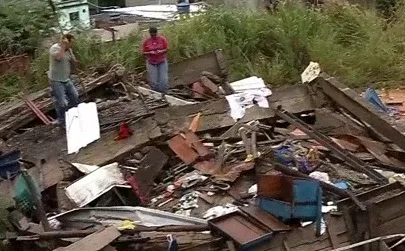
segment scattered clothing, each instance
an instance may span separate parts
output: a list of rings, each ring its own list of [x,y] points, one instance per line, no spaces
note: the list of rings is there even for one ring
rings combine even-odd
[[[119,141],[120,140],[125,139],[131,136],[133,133],[131,129],[127,123],[125,122],[123,122],[120,126],[119,132],[117,138],[116,136],[115,141]]]

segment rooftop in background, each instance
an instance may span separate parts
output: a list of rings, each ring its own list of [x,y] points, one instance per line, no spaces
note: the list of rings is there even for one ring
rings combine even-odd
[[[150,5],[130,7],[113,9],[103,10],[103,12],[110,13],[118,13],[126,15],[131,15],[140,17],[145,18],[161,20],[168,20],[168,21],[177,19],[179,16],[178,12],[177,5],[173,4],[171,5]],[[204,11],[204,5],[200,4],[190,4],[190,14],[196,14],[200,12]]]

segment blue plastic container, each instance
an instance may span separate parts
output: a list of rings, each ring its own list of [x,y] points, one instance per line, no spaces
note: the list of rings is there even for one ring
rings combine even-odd
[[[188,3],[185,2],[177,4],[177,10],[179,14],[191,13],[190,12],[190,4]]]
[[[17,150],[10,152],[0,156],[0,177],[7,180],[8,176],[13,179],[20,169],[20,165],[19,161],[21,154],[21,152]]]

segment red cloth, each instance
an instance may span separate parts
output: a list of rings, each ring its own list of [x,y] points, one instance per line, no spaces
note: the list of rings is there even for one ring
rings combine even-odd
[[[126,179],[126,180],[130,185],[134,194],[138,197],[142,205],[147,203],[147,199],[141,194],[139,184],[135,177],[134,177],[131,175],[129,175]]]
[[[142,47],[143,53],[148,52],[160,50],[167,50],[168,48],[168,43],[165,37],[161,36],[157,36],[155,37],[151,37],[145,40]],[[147,59],[150,64],[159,64],[166,60],[166,53],[164,52],[165,53],[161,53],[150,55],[146,55]]]
[[[116,141],[128,138],[129,137],[133,134],[132,130],[131,130],[126,122],[123,122],[120,126],[119,132],[117,137],[115,139]]]

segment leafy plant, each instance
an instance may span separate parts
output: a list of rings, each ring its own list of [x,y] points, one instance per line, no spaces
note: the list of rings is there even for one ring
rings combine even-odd
[[[51,10],[46,1],[36,0],[21,0],[17,1],[0,1],[0,56],[20,54],[23,53],[32,53],[39,45],[43,38],[50,34],[53,28],[57,23]]]

